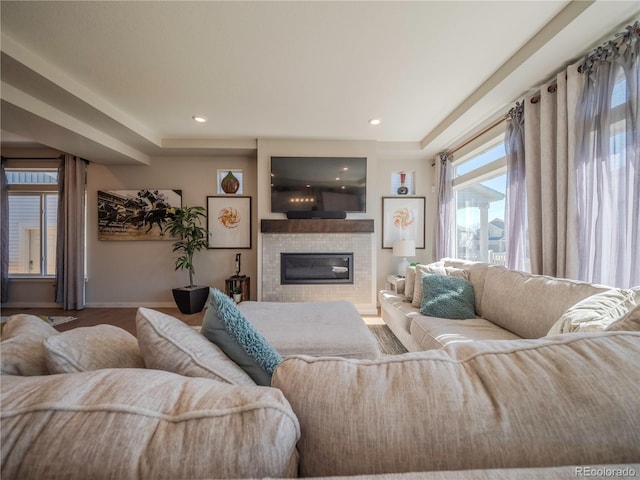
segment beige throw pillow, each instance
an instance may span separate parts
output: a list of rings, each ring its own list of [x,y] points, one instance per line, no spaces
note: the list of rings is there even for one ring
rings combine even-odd
[[[608,326],[622,317],[631,309],[635,307],[635,293],[631,290],[611,289],[604,292],[592,295],[569,307],[550,329],[547,335],[551,335],[574,332],[597,332],[604,331]]]
[[[43,343],[47,367],[51,373],[74,373],[109,368],[144,368],[144,363],[138,347],[138,342],[133,335],[121,328],[111,325],[104,324],[90,327],[80,327],[47,338]]]
[[[226,356],[218,346],[211,342],[200,333],[175,317],[148,308],[138,308],[136,320],[138,343],[147,368],[169,371],[189,377],[203,377],[237,385],[255,385],[254,381],[234,362]]]
[[[404,296],[407,301],[412,302],[414,293],[415,282],[416,274],[416,266],[414,265],[408,267],[406,272],[405,281],[405,285]]]
[[[4,326],[0,345],[2,374],[29,376],[49,374],[45,360],[45,355],[42,343],[47,337],[59,334],[57,330],[37,316],[25,314],[18,314],[10,317]]]

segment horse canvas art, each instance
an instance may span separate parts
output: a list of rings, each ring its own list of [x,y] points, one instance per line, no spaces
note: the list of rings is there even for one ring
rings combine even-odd
[[[176,241],[175,237],[166,232],[166,223],[182,205],[182,190],[164,190],[143,189],[139,190],[116,190],[98,191],[98,240],[167,240]]]

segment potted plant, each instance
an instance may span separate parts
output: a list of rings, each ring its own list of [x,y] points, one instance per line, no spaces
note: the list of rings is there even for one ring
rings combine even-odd
[[[206,212],[203,206],[184,206],[175,212],[174,216],[167,221],[167,233],[181,238],[173,244],[173,252],[178,252],[179,256],[175,259],[175,270],[187,270],[189,274],[189,285],[184,287],[176,288],[172,290],[175,302],[182,313],[190,314],[202,311],[208,297],[209,286],[194,286],[193,277],[195,273],[193,259],[195,253],[207,247],[208,243],[207,230],[202,226],[202,222],[206,217]]]
[[[241,286],[240,288],[239,286],[232,289],[232,295],[235,302],[236,303],[240,303],[242,298],[242,293]]]

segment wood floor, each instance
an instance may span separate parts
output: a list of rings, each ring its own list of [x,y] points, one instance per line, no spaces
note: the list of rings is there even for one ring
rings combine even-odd
[[[122,328],[135,335],[136,334],[135,321],[137,308],[89,308],[81,310],[65,310],[53,308],[3,308],[1,312],[2,316],[9,316],[14,314],[21,313],[36,315],[57,316],[72,316],[78,319],[55,327],[59,331],[64,331],[79,327],[93,326],[99,324],[110,324]],[[180,319],[189,325],[196,326],[202,324],[203,312],[191,315],[183,314],[176,308],[155,308],[154,310],[160,311]]]
[[[110,324],[124,329],[134,335],[136,334],[135,320],[136,316],[137,308],[89,308],[81,310],[65,310],[54,308],[3,308],[1,312],[2,316],[9,316],[15,314],[22,313],[35,315],[58,316],[72,316],[78,319],[55,327],[60,332],[69,330],[74,328],[92,326],[99,324]],[[154,309],[183,320],[187,324],[193,326],[200,326],[205,312],[190,315],[181,313],[177,308],[154,308]],[[363,320],[368,324],[382,324],[384,323],[379,316],[363,316]]]

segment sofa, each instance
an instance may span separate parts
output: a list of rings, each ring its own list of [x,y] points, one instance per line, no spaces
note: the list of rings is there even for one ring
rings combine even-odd
[[[152,309],[140,308],[136,318],[137,336],[110,325],[79,328],[60,333],[35,316],[13,315],[5,325],[0,346],[2,375],[0,385],[0,476],[4,479],[162,479],[250,478],[467,479],[554,479],[578,477],[634,477],[640,474],[640,368],[640,332],[628,331],[560,334],[544,338],[452,343],[440,349],[369,359],[300,355],[283,356],[272,371],[270,385],[261,386],[219,345],[177,319]]]
[[[607,328],[619,328],[613,322],[632,312],[640,302],[640,287],[622,289],[511,270],[497,265],[446,258],[430,264],[410,266],[406,273],[404,285],[400,291],[382,290],[378,295],[383,321],[410,352],[441,348],[454,343],[493,340],[535,339],[554,334],[603,331]],[[460,316],[450,315],[446,318],[425,312],[423,302],[433,301],[432,297],[424,298],[423,282],[448,277],[459,284],[468,284],[474,296],[460,300],[470,303],[469,314]],[[443,304],[450,306],[452,299],[440,291]]]

